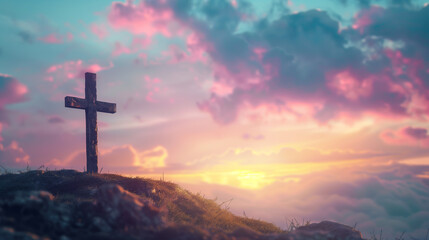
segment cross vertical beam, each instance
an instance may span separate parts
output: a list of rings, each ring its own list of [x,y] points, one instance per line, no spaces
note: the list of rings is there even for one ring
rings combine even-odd
[[[96,74],[92,73],[85,73],[85,98],[87,102],[87,108],[85,109],[86,123],[86,143],[87,165],[87,171],[90,173],[98,173],[98,132],[97,121],[96,98],[97,100],[96,91]]]
[[[65,107],[81,109],[85,109],[86,125],[86,142],[87,164],[87,173],[98,173],[98,137],[97,116],[97,112],[114,113],[116,112],[116,104],[112,103],[97,101],[96,86],[96,74],[92,73],[85,73],[85,99],[75,97],[65,96]]]

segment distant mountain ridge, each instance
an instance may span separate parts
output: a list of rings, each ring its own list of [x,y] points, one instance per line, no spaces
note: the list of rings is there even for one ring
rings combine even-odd
[[[361,233],[348,226],[332,222],[326,221],[296,228],[292,231],[284,231],[270,223],[245,217],[236,216],[221,207],[215,202],[185,190],[173,183],[142,178],[133,178],[110,174],[88,174],[72,170],[46,171],[37,170],[16,174],[0,174],[0,239],[58,239],[62,240],[77,239],[193,239],[225,239],[260,240],[264,239],[283,240],[325,239],[334,240],[362,240]]]

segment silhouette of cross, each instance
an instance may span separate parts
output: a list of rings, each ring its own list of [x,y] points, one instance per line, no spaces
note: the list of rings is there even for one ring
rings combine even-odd
[[[97,112],[114,113],[116,112],[116,104],[112,103],[97,101],[96,90],[96,74],[87,72],[85,75],[85,99],[75,97],[65,96],[65,107],[81,109],[85,109],[86,123],[86,143],[87,165],[87,173],[98,173],[98,138],[97,134],[98,130],[97,125]]]

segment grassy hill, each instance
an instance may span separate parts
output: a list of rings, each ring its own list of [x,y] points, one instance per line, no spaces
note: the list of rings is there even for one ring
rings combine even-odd
[[[215,202],[181,188],[174,183],[143,178],[133,178],[110,174],[90,174],[78,172],[73,170],[47,171],[36,170],[18,174],[6,174],[0,175],[0,235],[8,236],[12,239],[18,235],[25,239],[39,239],[43,237],[55,239],[205,239],[332,239],[332,233],[300,231],[296,233],[284,232],[273,224],[262,221],[244,217],[236,216],[224,209]]]

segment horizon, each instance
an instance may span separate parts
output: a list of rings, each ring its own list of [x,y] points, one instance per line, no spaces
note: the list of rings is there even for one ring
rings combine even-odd
[[[335,0],[315,1],[307,0],[263,1],[231,0],[101,1],[87,2],[81,0],[70,2],[54,2],[10,1],[0,3],[0,106],[0,167],[14,171],[39,168],[84,170],[86,166],[85,129],[85,112],[64,108],[64,96],[85,97],[85,71],[97,74],[97,100],[116,103],[117,112],[112,115],[98,112],[98,169],[106,173],[167,179],[222,202],[231,199],[230,212],[271,222],[282,228],[286,227],[285,218],[312,221],[330,220],[357,227],[366,237],[382,229],[392,239],[406,231],[406,238],[424,238],[429,228],[429,114],[429,3],[425,0]]]

